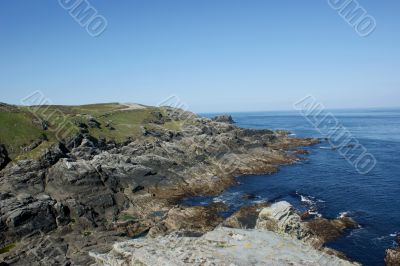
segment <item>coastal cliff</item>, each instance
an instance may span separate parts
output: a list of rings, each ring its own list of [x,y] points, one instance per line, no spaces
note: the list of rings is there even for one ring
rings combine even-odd
[[[319,143],[318,139],[299,139],[289,137],[287,132],[281,131],[242,129],[234,125],[231,118],[223,117],[212,120],[178,109],[167,107],[149,107],[137,105],[104,104],[81,106],[46,106],[31,108],[1,104],[0,114],[1,128],[0,133],[1,154],[0,182],[0,260],[5,265],[74,264],[87,265],[95,262],[88,254],[105,254],[111,250],[114,243],[145,235],[149,237],[164,237],[171,233],[191,231],[200,234],[211,232],[224,221],[217,213],[225,207],[217,204],[207,207],[187,207],[178,205],[183,198],[196,195],[216,195],[235,182],[234,176],[276,172],[281,165],[292,164],[300,160],[298,147]]]

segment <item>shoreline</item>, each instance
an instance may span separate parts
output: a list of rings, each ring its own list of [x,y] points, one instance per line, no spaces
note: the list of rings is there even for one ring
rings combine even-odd
[[[216,206],[212,209],[200,207],[188,208],[177,205],[179,200],[190,195],[217,195],[234,183],[234,176],[276,173],[281,166],[295,163],[304,152],[298,148],[319,143],[318,139],[304,139],[292,138],[287,131],[276,131],[237,128],[230,117],[218,117],[213,120],[199,117],[191,113],[167,107],[135,110],[118,109],[105,115],[87,116],[83,122],[79,113],[71,116],[79,118],[78,132],[62,142],[47,147],[36,159],[11,160],[0,172],[1,202],[1,220],[6,229],[1,232],[3,241],[0,246],[15,245],[11,250],[0,255],[0,259],[11,262],[23,262],[29,258],[20,256],[36,246],[43,236],[51,240],[51,249],[60,255],[51,258],[39,249],[40,261],[48,263],[69,262],[87,264],[92,261],[87,252],[105,253],[112,248],[112,244],[146,233],[153,237],[165,235],[178,231],[195,231],[202,234],[212,231],[222,221],[215,213],[224,206]],[[139,125],[140,133],[137,138],[119,142],[97,137],[98,131],[102,134],[113,134],[121,128],[120,124],[105,122],[110,116],[129,117],[139,113],[148,115]]]

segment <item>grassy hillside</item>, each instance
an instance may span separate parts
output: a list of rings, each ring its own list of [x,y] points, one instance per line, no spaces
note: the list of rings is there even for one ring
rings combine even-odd
[[[160,114],[166,116],[165,110],[161,108],[135,105],[126,105],[115,103],[106,103],[102,104],[98,104],[75,106],[51,106],[29,107],[20,107],[3,104],[0,104],[0,143],[5,145],[9,153],[10,158],[14,160],[30,158],[34,157],[60,139],[66,138],[80,131],[79,125],[88,125],[87,129],[92,136],[99,138],[105,138],[109,140],[114,140],[118,142],[125,141],[128,137],[135,138],[143,138],[141,131],[141,126],[154,126],[154,122],[158,119]],[[181,123],[172,121],[158,121],[159,126],[162,126],[170,130],[179,130]],[[90,126],[90,120],[98,121],[99,125]]]

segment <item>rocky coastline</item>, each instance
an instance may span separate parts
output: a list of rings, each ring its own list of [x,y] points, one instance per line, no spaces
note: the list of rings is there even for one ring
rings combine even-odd
[[[197,195],[217,195],[235,182],[234,176],[275,173],[282,165],[297,163],[307,152],[298,148],[319,143],[318,139],[305,139],[293,138],[285,131],[258,130],[238,128],[230,116],[223,116],[212,119],[202,118],[192,113],[170,107],[150,108],[140,108],[140,115],[147,115],[135,125],[126,125],[126,116],[136,121],[139,111],[116,106],[116,110],[86,114],[80,112],[68,113],[76,128],[74,133],[54,142],[42,137],[39,144],[24,150],[35,155],[25,158],[24,154],[10,157],[7,148],[12,145],[5,143],[0,146],[0,229],[1,265],[90,265],[95,263],[107,265],[128,265],[137,259],[144,266],[153,261],[147,248],[146,258],[137,258],[134,251],[130,256],[121,246],[152,245],[180,237],[191,245],[197,245],[214,254],[205,243],[210,239],[231,237],[226,245],[231,246],[232,235],[241,235],[248,239],[259,234],[249,230],[262,231],[260,239],[275,239],[295,246],[302,258],[327,256],[343,265],[353,265],[344,255],[323,247],[324,243],[340,235],[344,229],[354,227],[354,222],[347,218],[331,221],[321,218],[305,219],[285,202],[271,205],[247,207],[225,220],[217,214],[226,207],[219,203],[208,207],[186,207],[179,204],[182,198]],[[125,135],[123,140],[115,140],[114,135],[122,131],[123,126],[129,128],[138,127],[136,136]],[[43,119],[39,124],[46,134],[56,123]],[[286,254],[282,256],[282,261],[308,264]],[[203,265],[193,257],[187,261],[183,260],[177,264]],[[22,112],[19,108],[6,105],[8,112]],[[232,260],[244,262],[242,258],[232,256]],[[210,265],[221,265],[216,261],[209,261]],[[118,120],[109,118],[118,115]],[[39,152],[33,152],[42,147]]]

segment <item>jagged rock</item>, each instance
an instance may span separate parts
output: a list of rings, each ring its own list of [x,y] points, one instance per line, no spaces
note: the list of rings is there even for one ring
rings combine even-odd
[[[0,201],[0,218],[5,228],[0,233],[1,244],[6,244],[12,242],[16,239],[20,239],[29,234],[38,230],[44,232],[49,232],[57,227],[56,220],[56,212],[53,206],[55,202],[51,198],[39,197],[34,198],[27,194],[20,194],[20,195],[11,197]]]
[[[52,146],[48,149],[42,155],[39,159],[43,168],[52,166],[53,165],[60,159],[62,158],[66,158],[67,156],[68,151],[64,145],[65,144],[59,143]]]
[[[4,145],[0,144],[0,170],[2,170],[8,163],[9,161],[10,163],[10,157],[9,159],[7,151]]]
[[[221,115],[217,116],[211,119],[214,121],[219,122],[225,123],[232,124],[234,124],[235,123],[231,115]]]

